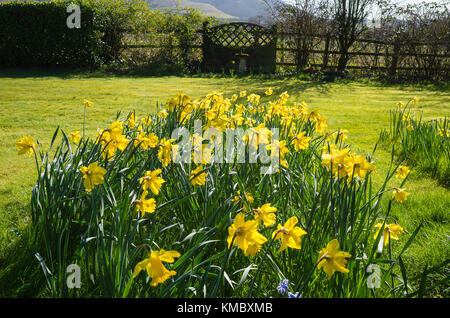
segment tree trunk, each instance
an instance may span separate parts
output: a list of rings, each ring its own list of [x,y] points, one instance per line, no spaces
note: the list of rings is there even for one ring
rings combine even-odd
[[[348,59],[348,49],[346,48],[340,50],[340,56],[339,58],[337,70],[339,74],[343,74],[345,71],[347,65]]]

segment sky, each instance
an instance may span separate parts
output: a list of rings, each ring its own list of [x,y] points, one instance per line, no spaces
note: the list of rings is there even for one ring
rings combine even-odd
[[[390,0],[397,5],[406,6],[409,4],[415,4],[422,3],[424,2],[429,3],[433,2],[442,3],[446,4],[448,9],[450,10],[450,0]],[[295,2],[295,0],[282,0],[287,3],[291,2]],[[379,11],[375,8],[373,13],[376,16],[378,12],[376,11]],[[332,0],[327,0],[330,1]]]

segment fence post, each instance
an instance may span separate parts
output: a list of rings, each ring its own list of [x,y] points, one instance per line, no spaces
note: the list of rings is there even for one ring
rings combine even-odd
[[[393,46],[393,55],[391,60],[391,64],[389,70],[389,75],[391,78],[395,76],[397,68],[398,60],[400,49],[400,42],[397,37],[394,41]]]
[[[203,24],[201,34],[202,32],[202,55],[201,68],[202,72],[206,72],[207,70],[207,58],[208,53],[207,52],[209,48],[209,43],[207,33],[209,22],[210,21],[204,21]]]
[[[329,59],[329,52],[330,36],[328,33],[326,36],[324,52],[323,59],[322,68],[325,69],[327,67]]]
[[[277,56],[278,35],[278,32],[276,24],[273,24],[271,30],[272,33],[274,38],[274,44],[273,42],[274,48],[274,55],[273,64],[271,68],[271,72],[275,73],[276,72]]]

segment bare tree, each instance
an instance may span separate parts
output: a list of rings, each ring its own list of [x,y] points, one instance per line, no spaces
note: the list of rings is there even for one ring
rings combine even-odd
[[[333,0],[333,6],[332,10],[334,31],[334,35],[337,40],[339,51],[338,72],[343,74],[349,59],[349,49],[363,32],[365,31],[365,25],[368,14],[372,4],[373,4],[374,0]]]
[[[313,49],[314,43],[314,36],[324,33],[327,25],[327,11],[328,5],[326,0],[294,0],[290,2],[279,0],[264,0],[268,8],[270,14],[278,26],[278,30],[293,34],[293,46],[296,50],[296,63],[299,71],[303,70],[309,63],[310,53]]]
[[[448,8],[450,1],[432,2],[424,2],[402,6],[386,0],[378,0],[378,5],[380,9],[380,26],[378,31],[378,35],[383,37],[383,40],[394,44],[394,55],[391,62],[391,70],[390,74],[391,78],[400,75],[395,72],[397,66],[406,67],[413,69],[408,75],[417,78],[440,79],[448,77],[448,66],[449,60],[448,56],[450,39],[450,13]]]

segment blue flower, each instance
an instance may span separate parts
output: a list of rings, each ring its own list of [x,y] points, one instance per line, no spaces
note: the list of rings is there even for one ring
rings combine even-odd
[[[279,291],[282,295],[286,295],[287,291],[288,293],[289,285],[288,287],[289,281],[287,279],[280,281],[278,288],[277,286],[277,291]]]
[[[299,295],[299,292],[297,292],[294,294],[290,292],[288,292],[288,298],[301,298],[301,295]]]

